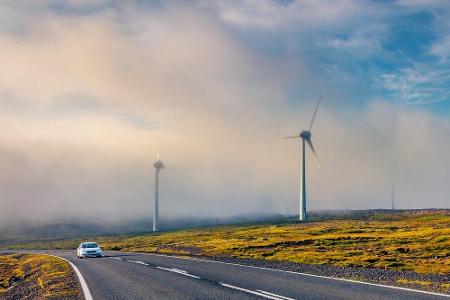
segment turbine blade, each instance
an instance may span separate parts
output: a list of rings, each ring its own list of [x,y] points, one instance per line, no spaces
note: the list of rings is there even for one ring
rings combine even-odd
[[[298,136],[293,136],[285,137],[285,139],[289,139],[298,138],[301,136],[296,135]]]
[[[310,139],[306,139],[306,141],[308,144],[310,148],[314,155],[316,161],[320,170],[322,169],[320,163],[317,153],[316,153],[312,143]]]
[[[320,96],[316,107],[314,112],[309,128],[308,132],[309,131],[311,131],[313,125],[318,109],[319,106],[322,98],[322,96]]]

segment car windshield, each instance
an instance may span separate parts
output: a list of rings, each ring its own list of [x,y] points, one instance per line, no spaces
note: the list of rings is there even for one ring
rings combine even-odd
[[[97,243],[83,243],[82,246],[82,248],[96,248],[98,247]]]

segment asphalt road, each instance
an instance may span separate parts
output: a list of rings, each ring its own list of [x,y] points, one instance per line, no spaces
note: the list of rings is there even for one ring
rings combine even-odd
[[[294,299],[362,299],[366,300],[375,299],[446,299],[445,297],[411,291],[318,277],[308,276],[301,274],[241,266],[216,262],[154,255],[114,252],[105,252],[105,257],[77,259],[75,251],[47,251],[45,252],[65,258],[75,264],[86,281],[93,299],[265,299],[287,300]]]

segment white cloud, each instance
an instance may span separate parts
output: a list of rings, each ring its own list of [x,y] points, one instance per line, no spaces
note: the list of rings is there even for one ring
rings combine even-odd
[[[306,1],[302,0],[294,1],[276,1],[270,0],[256,1],[252,0],[238,1],[228,1],[216,0],[218,1],[208,2],[203,5],[215,8],[224,21],[231,24],[241,26],[257,28],[282,28],[295,31],[309,30],[311,27],[334,26],[341,26],[351,19],[358,18],[363,18],[368,15],[378,14],[380,9],[375,3],[369,2],[349,0],[329,1]]]
[[[112,219],[129,219],[151,215],[152,161],[157,148],[168,166],[162,177],[162,214],[166,216],[193,215],[226,215],[273,210],[284,211],[287,205],[297,207],[298,189],[299,148],[297,141],[289,142],[282,138],[297,131],[309,121],[313,105],[308,96],[297,96],[294,104],[288,94],[294,86],[306,94],[316,92],[317,80],[299,61],[306,61],[309,57],[274,57],[252,46],[238,37],[208,9],[200,11],[174,4],[156,10],[136,7],[128,3],[119,9],[97,14],[75,15],[58,14],[47,9],[27,21],[23,33],[0,32],[0,64],[5,72],[0,73],[0,142],[0,205],[0,220],[47,220],[78,217]],[[359,110],[351,109],[333,88],[324,85],[326,93],[313,133],[313,139],[325,171],[320,174],[308,156],[311,208],[349,208],[388,207],[393,158],[398,153],[397,165],[399,204],[404,207],[447,206],[449,167],[445,159],[450,145],[441,137],[449,134],[449,122],[413,108],[397,108],[378,100]],[[400,74],[393,73],[387,87],[400,92],[410,90],[439,76],[406,69]],[[294,3],[294,8],[308,7],[310,13],[325,14],[317,17],[336,23],[347,14],[340,5],[325,13],[307,2]],[[426,203],[422,201],[431,186],[436,196]],[[433,174],[438,174],[440,180],[431,180]],[[243,5],[264,5],[249,2]],[[22,9],[14,8],[20,16]],[[417,133],[425,138],[415,139]],[[275,16],[275,24],[282,21]],[[275,13],[284,14],[284,8]],[[417,162],[426,153],[431,154]]]
[[[445,66],[414,63],[414,66],[401,68],[394,73],[389,73],[381,75],[380,80],[381,85],[388,90],[394,93],[394,100],[408,104],[427,104],[449,100],[450,93],[446,87],[446,85],[450,80],[450,72]]]
[[[434,7],[440,8],[444,7],[444,8],[448,7],[448,1],[444,0],[397,0],[395,3],[400,6],[414,8],[422,8],[420,9]]]
[[[446,63],[450,57],[450,35],[448,35],[443,38],[439,41],[433,44],[430,48],[430,53],[440,58],[441,63]]]
[[[389,31],[389,27],[384,24],[369,24],[360,26],[352,30],[344,37],[333,36],[327,39],[321,38],[318,39],[317,46],[325,46],[333,49],[339,51],[339,55],[351,55],[352,60],[359,59],[367,59],[375,55],[379,56],[384,55],[383,50],[383,44]]]

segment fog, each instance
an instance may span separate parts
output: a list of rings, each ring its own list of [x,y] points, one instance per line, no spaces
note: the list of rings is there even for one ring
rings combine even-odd
[[[131,1],[105,8],[107,1],[44,1],[32,4],[20,1],[7,1],[0,5],[0,29],[0,226],[5,228],[14,223],[49,223],[75,219],[114,222],[151,218],[154,186],[153,162],[158,152],[167,168],[161,172],[160,213],[164,218],[226,217],[243,214],[294,213],[298,210],[300,155],[300,141],[283,139],[307,127],[319,95],[324,96],[312,132],[312,140],[321,160],[322,172],[317,168],[310,152],[307,153],[309,209],[350,209],[389,208],[391,203],[391,183],[395,185],[396,205],[400,208],[449,207],[450,179],[450,118],[419,105],[410,105],[379,95],[361,96],[350,87],[323,80],[311,69],[306,54],[278,55],[258,48],[248,42],[250,31],[260,40],[261,30],[278,31],[271,22],[256,30],[235,26],[244,16],[230,13],[228,5],[222,3],[213,7],[201,1],[190,7],[174,2],[143,7]],[[316,21],[305,20],[302,26],[316,28]],[[278,42],[289,44],[288,36],[283,32]],[[347,18],[335,12],[330,18]]]

